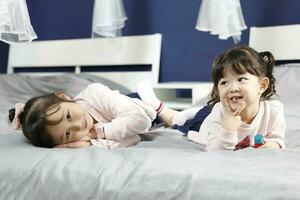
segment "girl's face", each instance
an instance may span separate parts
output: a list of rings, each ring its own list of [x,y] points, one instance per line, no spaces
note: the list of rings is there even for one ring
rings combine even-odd
[[[55,145],[65,144],[66,143],[78,141],[84,138],[96,138],[95,132],[92,130],[94,122],[92,116],[80,105],[74,102],[62,102],[57,106],[51,109],[46,113],[49,114],[48,121],[59,121],[59,123],[52,125],[47,125],[47,129],[50,135],[53,139]]]
[[[219,80],[218,85],[218,90],[221,102],[222,102],[224,106],[224,101],[227,101],[229,104],[231,109],[234,111],[240,108],[240,107],[244,107],[241,113],[241,117],[247,119],[255,116],[259,108],[259,104],[262,93],[267,89],[269,83],[269,79],[267,77],[261,78],[253,75],[249,73],[241,74],[237,74],[231,69],[227,69],[224,73],[224,77]],[[246,116],[250,114],[252,116]]]

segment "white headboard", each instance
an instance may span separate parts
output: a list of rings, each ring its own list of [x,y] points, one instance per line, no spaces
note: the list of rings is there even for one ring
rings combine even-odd
[[[260,52],[261,51],[270,51],[274,56],[276,60],[300,60],[300,25],[283,25],[281,26],[259,27],[251,27],[250,30],[249,46]]]
[[[30,43],[14,44],[11,45],[9,51],[8,66],[7,73],[14,73],[14,69],[18,68],[35,67],[59,67],[74,66],[74,73],[81,73],[81,67],[86,66],[100,66],[141,65],[152,65],[151,71],[117,72],[93,72],[93,74],[99,75],[124,85],[131,89],[135,90],[136,84],[140,81],[146,79],[152,80],[153,84],[158,84],[162,36],[161,34],[151,34],[153,35],[131,36],[108,38],[77,39],[42,41],[35,41]]]

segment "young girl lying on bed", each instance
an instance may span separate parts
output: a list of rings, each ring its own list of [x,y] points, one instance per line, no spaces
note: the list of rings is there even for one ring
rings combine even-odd
[[[167,108],[155,95],[149,82],[143,82],[138,85],[138,93],[143,101],[157,111],[159,117],[169,125],[179,129],[185,126],[191,127],[201,124],[200,130],[189,130],[187,136],[191,140],[206,145],[207,151],[216,150],[234,150],[247,147],[254,145],[254,137],[257,133],[264,135],[264,144],[259,148],[284,148],[284,135],[286,127],[283,110],[283,106],[278,100],[270,100],[271,96],[276,93],[275,88],[275,78],[273,77],[274,57],[270,52],[263,52],[259,53],[248,47],[236,47],[226,51],[217,57],[212,66],[212,77],[214,85],[208,105],[199,111],[199,108],[193,108],[180,112]]]
[[[33,145],[43,147],[84,147],[92,144],[98,146],[104,147],[108,149],[119,147],[125,147],[136,144],[140,141],[138,134],[147,131],[151,126],[152,121],[156,116],[156,112],[151,108],[138,99],[130,98],[121,94],[117,91],[113,91],[98,82],[90,85],[85,89],[76,97],[72,99],[67,95],[61,92],[58,92],[37,97],[30,99],[25,105],[18,103],[15,108],[10,110],[10,120],[15,129],[21,128],[23,133]]]

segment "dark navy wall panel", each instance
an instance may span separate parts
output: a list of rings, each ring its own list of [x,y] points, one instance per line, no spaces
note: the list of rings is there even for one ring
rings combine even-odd
[[[197,18],[201,0],[181,1],[183,0],[123,0],[128,17],[125,28],[123,30],[123,35],[136,35],[156,33],[163,33],[162,58],[160,76],[160,81],[205,81],[210,80],[210,68],[214,58],[222,51],[234,45],[232,39],[224,40],[219,40],[217,36],[213,36],[206,32],[200,32],[195,29]],[[28,7],[33,26],[38,36],[38,40],[80,38],[87,38],[91,35],[93,0],[74,0],[70,1],[64,0],[27,0]],[[242,9],[247,26],[265,26],[291,24],[300,24],[300,1],[296,0],[241,0]],[[0,73],[6,72],[8,46],[0,41]],[[247,44],[249,36],[249,28],[242,34],[242,43]]]
[[[128,21],[123,34],[129,34],[162,33],[163,35],[162,56],[160,76],[160,81],[189,81],[210,80],[210,65],[216,53],[221,51],[224,47],[222,46],[232,44],[232,41],[220,41],[206,33],[200,32],[195,29],[199,9],[201,1],[199,0],[188,1],[172,0],[144,0],[143,6],[136,6],[136,4],[142,4],[140,0],[125,0],[126,4],[125,4],[128,15]]]
[[[93,0],[71,0],[73,1],[65,0],[27,0],[28,8],[32,24],[38,36],[38,40],[66,39],[79,38],[83,38],[90,37],[91,33],[92,16],[93,8]]]
[[[8,46],[7,44],[0,41],[0,73],[6,73],[7,60],[8,52]]]

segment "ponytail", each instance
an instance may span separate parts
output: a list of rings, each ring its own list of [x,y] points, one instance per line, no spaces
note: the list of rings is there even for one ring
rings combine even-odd
[[[260,52],[259,55],[261,56],[262,62],[263,64],[264,62],[264,67],[266,71],[265,72],[266,77],[270,78],[269,79],[269,85],[265,92],[261,95],[266,99],[268,99],[269,98],[276,93],[275,85],[275,81],[276,81],[274,76],[273,75],[273,69],[275,64],[275,60],[273,54],[268,51],[263,51],[265,52]]]
[[[53,147],[54,145],[53,140],[50,136],[46,128],[47,122],[47,110],[52,106],[58,105],[62,100],[53,93],[52,94],[48,94],[41,96],[35,97],[26,102],[26,104],[16,103],[15,108],[9,109],[9,121],[11,122],[14,129],[21,129],[24,135],[33,145],[41,147]]]

